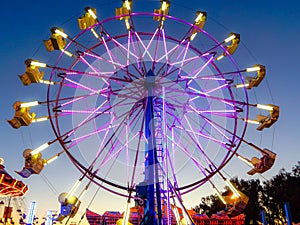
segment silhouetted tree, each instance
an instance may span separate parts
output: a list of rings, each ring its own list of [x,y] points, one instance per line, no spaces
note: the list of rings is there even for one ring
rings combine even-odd
[[[262,208],[261,203],[259,199],[260,194],[262,190],[262,187],[259,180],[258,179],[254,180],[255,179],[247,180],[238,180],[238,178],[232,178],[231,181],[237,189],[249,197],[249,200],[246,208],[244,212],[245,216],[245,224],[259,224],[260,218],[260,212]]]
[[[275,176],[271,179],[264,182],[262,195],[261,198],[265,211],[268,221],[275,221],[279,220],[280,221],[285,222],[285,218],[284,203],[289,202],[292,217],[294,222],[299,222],[300,220],[299,210],[300,194],[300,162],[293,168],[291,174],[283,169],[279,172],[279,174]]]
[[[225,208],[225,206],[222,202],[217,196],[218,195],[212,195],[208,196],[201,198],[201,203],[194,208],[194,210],[198,213],[205,214],[209,216],[209,218],[212,214],[217,212],[220,211]]]
[[[244,212],[246,218],[245,220],[245,224],[258,224],[261,219],[261,210],[264,210],[269,224],[276,224],[276,221],[280,221],[283,225],[286,221],[286,217],[284,209],[284,203],[288,201],[293,221],[293,222],[298,223],[300,222],[299,206],[300,202],[300,160],[297,165],[292,168],[292,172],[288,172],[283,169],[275,176],[269,180],[266,181],[261,185],[259,180],[246,180],[235,178],[231,179],[232,184],[240,191],[249,197],[249,200],[246,208]],[[199,213],[204,213],[210,216],[225,208],[224,204],[219,199],[216,194],[201,198],[201,203],[194,208]],[[229,191],[227,187],[225,191]]]

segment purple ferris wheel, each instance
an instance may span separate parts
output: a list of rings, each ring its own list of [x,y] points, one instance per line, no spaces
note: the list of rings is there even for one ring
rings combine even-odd
[[[54,63],[42,63],[34,59],[26,60],[26,71],[20,78],[25,86],[35,82],[48,84],[47,101],[19,102],[14,103],[15,117],[8,122],[15,128],[48,119],[56,137],[35,149],[26,149],[23,154],[26,162],[23,170],[18,173],[24,177],[40,173],[44,166],[65,153],[82,174],[69,193],[62,193],[59,198],[62,205],[71,205],[76,208],[79,197],[72,196],[84,178],[88,178],[88,185],[93,183],[115,194],[138,201],[144,208],[145,224],[161,223],[163,208],[169,208],[173,198],[180,199],[183,194],[191,192],[209,181],[215,187],[210,179],[217,173],[228,183],[221,170],[233,156],[237,156],[253,167],[248,174],[263,173],[273,165],[276,154],[267,149],[262,149],[244,139],[248,123],[258,124],[257,131],[271,126],[279,118],[279,107],[272,104],[264,105],[249,101],[248,92],[259,85],[265,76],[266,70],[263,65],[257,64],[241,69],[232,56],[240,43],[240,34],[231,33],[221,41],[217,40],[204,29],[207,16],[206,12],[197,11],[194,21],[190,22],[169,15],[170,1],[161,1],[161,7],[153,12],[132,12],[132,1],[124,0],[121,8],[116,8],[116,16],[98,21],[95,8],[86,7],[85,12],[78,20],[79,27],[82,31],[73,37],[66,34],[62,28],[55,27],[51,28],[51,38],[44,41],[47,50],[51,52],[57,50],[61,52]],[[243,157],[237,151],[241,144],[245,144],[260,152],[265,159]],[[63,149],[48,159],[42,158],[42,152],[54,143],[59,143]],[[30,107],[43,104],[47,105],[48,116],[38,118],[34,113],[30,113]],[[255,111],[264,109],[268,113],[252,118]],[[43,68],[51,72],[49,79],[45,81]],[[61,219],[71,215],[66,213]]]

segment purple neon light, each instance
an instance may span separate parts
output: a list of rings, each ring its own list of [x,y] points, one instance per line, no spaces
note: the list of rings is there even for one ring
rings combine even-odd
[[[180,75],[184,67],[190,63],[195,62],[202,57],[206,57],[211,53],[209,52],[192,57],[187,58],[187,53],[189,49],[194,50],[189,41],[181,40],[170,50],[167,49],[166,39],[171,40],[166,36],[164,28],[160,30],[156,29],[147,45],[143,42],[142,37],[138,32],[129,30],[127,36],[126,49],[117,38],[112,37],[106,33],[109,38],[107,40],[102,37],[102,43],[110,59],[105,59],[94,53],[93,49],[89,49],[84,55],[98,60],[102,60],[113,66],[115,71],[120,70],[129,77],[136,78],[134,74],[124,68],[134,63],[138,64],[137,68],[131,67],[142,77],[142,70],[146,68],[142,64],[140,57],[148,57],[154,62],[162,62],[161,68],[164,68],[164,59],[168,65],[168,72],[166,76],[174,74],[176,70]],[[241,103],[228,98],[221,98],[207,95],[213,93],[218,90],[229,88],[227,84],[224,84],[219,87],[200,92],[192,87],[187,87],[187,93],[192,97],[188,100],[191,102],[201,97],[217,101],[234,107],[235,105]],[[92,67],[82,55],[79,60],[80,60],[91,69],[95,72],[90,73],[73,71],[70,68],[68,75],[97,75],[101,78],[106,81],[106,85],[110,86],[113,81],[121,87],[125,87],[127,83],[123,80],[119,80],[113,79],[113,71],[102,72],[97,69]],[[202,68],[197,68],[189,75],[194,77],[185,76],[181,77],[187,80],[190,85],[192,79],[198,80],[225,81],[226,79],[222,77],[217,78],[215,74],[207,76],[199,76],[206,66],[214,65],[212,61],[213,57],[211,55],[206,61]],[[123,89],[122,96],[120,91],[112,89],[107,95],[102,95],[103,97],[108,98],[117,94],[121,99],[129,98],[133,100],[144,97],[146,93],[138,93],[144,89],[138,86]],[[201,143],[199,143],[198,136],[211,140],[224,146],[224,142],[213,138],[200,131],[196,130],[191,121],[184,115],[186,123],[189,124],[189,128],[185,128],[185,132],[189,134],[196,146],[200,147],[201,152],[205,150],[201,148]],[[109,111],[106,112],[95,106],[95,110],[76,110],[62,109],[61,112],[66,113],[83,113],[88,114],[74,129],[73,131],[97,118],[96,114],[113,114]],[[74,97],[74,100],[64,102],[60,107],[70,106],[76,104],[84,103],[88,98],[95,95],[98,91],[91,87],[83,86],[79,83],[73,82],[74,86],[67,86],[71,88],[81,88],[92,92],[86,97]],[[236,110],[224,110],[210,109],[210,104],[208,103],[206,108],[194,108],[186,113],[211,114],[220,115],[226,117],[231,113],[237,115]],[[106,159],[99,164],[104,167],[112,158],[112,156],[117,156],[122,151],[124,151],[130,142],[127,139],[126,146],[120,147],[119,143],[117,140]],[[177,99],[182,93],[177,89],[169,85],[166,90],[167,98],[171,98],[175,102],[174,107],[184,109]],[[81,136],[74,139],[74,147],[77,141],[82,141],[93,135],[97,135],[102,132],[106,132],[101,148],[105,146],[104,142],[108,137],[110,128],[103,126],[101,131],[96,129],[95,131]],[[164,48],[164,55],[158,59],[152,56],[150,50],[155,41],[162,41]],[[117,56],[112,53],[107,42],[109,41],[113,42],[121,54],[125,54],[126,64],[124,65],[120,64]],[[226,137],[226,131],[222,132],[220,128],[205,117],[198,115],[204,120],[213,128],[223,135],[228,141],[233,137]],[[165,117],[172,117],[174,121],[180,122],[176,114],[171,111],[167,108],[165,113]],[[168,121],[164,117],[165,128],[170,129],[174,136],[174,130],[168,127]],[[202,168],[205,165],[200,165],[200,161],[195,158],[195,166]],[[140,134],[139,142],[145,142],[144,134]],[[136,13],[131,16],[148,15],[152,14]],[[177,49],[182,45],[184,46],[178,55]],[[177,143],[173,140],[171,143],[174,149]],[[178,60],[178,62],[174,62],[173,53]],[[127,104],[120,101],[119,106]],[[115,109],[116,105],[111,105],[111,109]],[[101,25],[109,20],[101,21]],[[166,18],[175,20],[172,16]],[[132,56],[136,62],[131,62]],[[63,78],[68,82],[68,77]],[[118,137],[125,138],[122,134]],[[170,154],[169,149],[165,154]],[[53,68],[59,70],[59,66]],[[133,122],[137,118],[131,118]],[[215,48],[221,47],[216,44]],[[178,92],[172,94],[173,90]],[[125,117],[126,113],[120,116]],[[132,184],[134,177],[132,174]],[[206,32],[202,33],[209,36]],[[189,26],[189,23],[183,23]],[[176,178],[174,170],[174,179]],[[177,69],[176,65],[180,65]],[[170,163],[170,167],[174,166]],[[139,112],[134,115],[139,115]],[[180,22],[183,21],[175,19]],[[137,133],[134,137],[137,137]],[[104,103],[102,103],[102,108]],[[165,132],[170,132],[169,130]]]

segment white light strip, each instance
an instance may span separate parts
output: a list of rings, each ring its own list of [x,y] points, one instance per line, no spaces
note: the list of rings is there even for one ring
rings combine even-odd
[[[97,19],[97,17],[93,11],[91,10],[93,9],[88,9],[88,13],[94,18],[92,19]]]
[[[46,116],[44,117],[36,118],[32,120],[33,124],[35,122],[41,122],[49,120],[48,119],[48,117]]]
[[[167,2],[165,1],[163,1],[162,6],[162,10],[164,13],[167,8]]]
[[[71,189],[69,193],[67,194],[66,199],[70,198],[72,195],[73,197],[73,195],[81,183],[81,180],[77,180],[73,187]]]
[[[196,23],[198,23],[203,15],[203,13],[199,13],[199,14],[195,20]]]
[[[254,66],[256,67],[246,68],[246,72],[253,72],[260,71],[261,68],[258,66]]]
[[[20,104],[20,108],[23,108],[35,106],[39,105],[39,102],[38,101],[34,101],[32,102],[22,103]]]
[[[249,85],[249,83],[244,83],[246,84],[238,84],[234,87],[239,88],[248,87]]]
[[[218,190],[214,187],[213,188],[213,189],[219,198],[223,203],[224,204],[226,205],[226,202],[221,195]]]
[[[251,162],[250,162],[246,159],[243,157],[239,155],[237,157],[241,160],[247,164],[251,166],[253,166]]]
[[[266,110],[270,111],[273,111],[273,107],[271,106],[259,104],[255,105],[257,106],[257,108]]]
[[[232,35],[224,40],[225,43],[227,43],[231,41],[235,38],[236,38],[236,35],[232,34],[234,35]]]
[[[68,35],[58,29],[55,29],[55,33],[63,37],[64,38],[68,38]]]
[[[93,27],[91,30],[91,31],[96,38],[99,39],[99,36],[94,29]]]
[[[46,164],[49,164],[54,161],[60,156],[56,155],[52,157],[47,160]]]
[[[129,10],[130,12],[131,8],[128,0],[126,0],[125,3],[125,5],[128,11]]]
[[[255,120],[251,120],[247,119],[249,120],[244,119],[244,120],[246,123],[250,123],[259,125],[261,123],[259,121]]]
[[[62,49],[60,50],[65,54],[70,57],[74,56],[73,55],[72,53],[66,50]]]
[[[44,150],[49,147],[49,143],[47,143],[49,142],[45,143],[31,152],[31,155],[34,155]]]
[[[32,66],[41,67],[47,67],[46,63],[42,63],[35,61],[31,61],[30,65]]]
[[[45,84],[54,85],[55,83],[55,82],[47,80],[39,80],[39,83]]]
[[[227,178],[225,181],[228,185],[231,190],[234,194],[235,195],[237,196],[235,197],[240,197],[240,194],[238,192],[230,182]]]

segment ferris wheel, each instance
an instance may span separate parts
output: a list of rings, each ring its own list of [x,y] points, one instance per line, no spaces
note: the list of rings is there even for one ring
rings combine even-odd
[[[232,32],[222,40],[218,40],[208,33],[205,28],[207,13],[202,11],[196,12],[194,21],[188,21],[169,15],[170,1],[161,1],[161,6],[153,12],[133,12],[131,0],[124,0],[121,8],[117,8],[115,16],[101,20],[97,18],[96,8],[86,7],[83,15],[77,19],[81,31],[73,37],[59,27],[51,28],[50,38],[43,41],[48,52],[59,52],[54,62],[46,63],[33,59],[26,59],[26,72],[19,77],[24,85],[39,83],[49,85],[44,99],[31,102],[14,102],[15,115],[9,122],[13,128],[28,126],[36,122],[49,121],[55,136],[50,140],[45,140],[45,144],[24,150],[25,167],[17,173],[26,178],[33,174],[38,174],[49,164],[65,153],[82,174],[68,193],[62,193],[59,197],[60,202],[65,208],[65,214],[61,212],[58,221],[77,213],[81,197],[91,184],[95,184],[106,190],[129,199],[134,199],[144,207],[147,224],[152,224],[162,212],[165,204],[168,209],[177,199],[181,208],[181,196],[193,191],[207,182],[211,184],[216,193],[221,195],[211,179],[215,175],[220,176],[238,197],[242,194],[235,189],[223,173],[222,168],[234,157],[238,157],[252,167],[248,174],[262,173],[271,168],[277,155],[268,149],[262,148],[245,139],[248,123],[255,123],[258,131],[268,128],[279,119],[279,107],[273,104],[262,104],[250,101],[249,95],[264,79],[266,72],[265,66],[260,64],[246,65],[244,69],[239,67],[233,56],[240,42],[240,35]],[[262,155],[261,159],[254,157],[250,159],[238,153],[241,144],[246,144]],[[47,105],[47,116],[30,111],[41,105]],[[54,143],[59,143],[62,149],[54,153],[47,153],[47,149]],[[76,195],[83,180],[89,180],[80,193]]]

